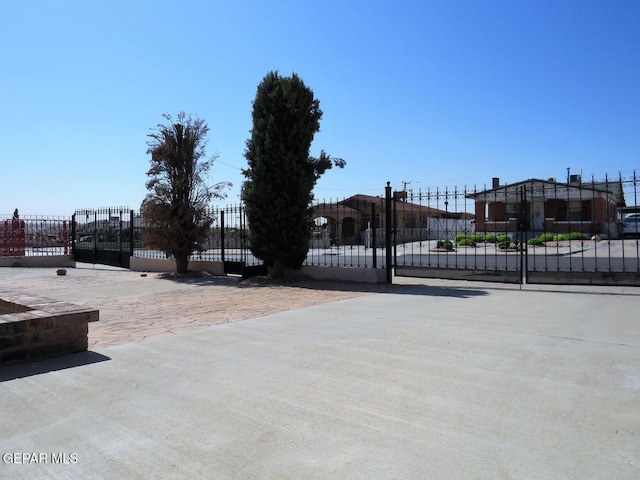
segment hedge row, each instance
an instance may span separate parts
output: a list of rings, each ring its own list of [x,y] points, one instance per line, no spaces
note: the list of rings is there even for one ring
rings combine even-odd
[[[514,240],[507,235],[500,235],[476,233],[474,234],[459,234],[455,236],[455,241],[458,246],[465,246],[474,247],[479,243],[492,243],[497,244],[499,248],[506,249],[512,246],[517,247],[519,243],[518,240]]]
[[[585,235],[579,232],[572,232],[565,234],[557,234],[549,233],[540,235],[539,237],[533,238],[527,241],[527,245],[542,245],[546,242],[554,241],[553,242],[573,240],[583,240],[585,237]]]
[[[473,234],[459,234],[455,236],[455,241],[458,246],[465,246],[474,247],[479,243],[497,243],[499,248],[505,249],[512,246],[517,247],[519,243],[518,240],[513,239],[507,235],[500,235],[475,233]],[[581,240],[585,238],[584,234],[577,232],[572,232],[565,234],[559,234],[547,233],[531,239],[527,241],[527,245],[542,245],[546,242],[553,241]]]

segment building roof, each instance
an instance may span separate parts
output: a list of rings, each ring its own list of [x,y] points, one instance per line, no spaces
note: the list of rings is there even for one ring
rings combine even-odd
[[[616,203],[620,206],[624,206],[624,197],[621,183],[617,181],[611,182],[578,182],[563,183],[550,180],[545,180],[532,178],[527,180],[501,186],[466,195],[466,197],[477,201],[494,202],[498,201],[517,200],[524,194],[528,199],[551,198],[568,199],[573,200],[590,198],[594,196],[611,196],[616,199]]]
[[[358,214],[358,210],[342,204],[338,203],[321,203],[313,206],[313,210],[315,215],[328,217],[337,214],[338,212],[345,216],[353,216]]]
[[[443,217],[448,216],[452,218],[462,215],[456,212],[443,210],[420,204],[403,201],[396,201],[394,208],[396,212],[411,213],[415,213],[421,215]],[[362,211],[364,206],[370,207],[371,204],[379,205],[381,209],[384,209],[386,202],[385,198],[361,194],[357,194],[340,202],[341,205],[346,205],[357,210]]]

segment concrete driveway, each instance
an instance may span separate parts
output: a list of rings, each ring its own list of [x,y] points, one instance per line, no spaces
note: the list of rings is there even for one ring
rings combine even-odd
[[[363,292],[350,284],[318,285],[318,290],[358,293],[350,298],[113,346],[44,362],[0,368],[1,477],[12,478],[411,479],[640,479],[640,289],[616,287],[524,287],[441,281],[412,285],[409,278],[404,283],[378,292]],[[145,288],[162,290],[160,279],[152,279]]]

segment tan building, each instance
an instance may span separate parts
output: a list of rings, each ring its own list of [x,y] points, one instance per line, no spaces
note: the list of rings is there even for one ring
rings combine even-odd
[[[321,203],[315,206],[313,214],[317,226],[328,230],[331,245],[355,245],[367,243],[367,235],[371,235],[372,228],[376,227],[376,245],[384,245],[386,200],[381,197],[358,194],[341,201],[334,203]],[[407,238],[407,231],[411,232],[410,238],[414,240],[429,240],[428,224],[430,218],[453,219],[459,219],[470,214],[450,212],[423,205],[406,202],[406,192],[394,192],[394,204],[395,227],[404,232],[403,238]]]

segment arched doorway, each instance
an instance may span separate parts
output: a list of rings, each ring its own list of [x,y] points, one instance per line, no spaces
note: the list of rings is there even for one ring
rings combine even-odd
[[[342,224],[341,234],[343,244],[349,244],[353,245],[357,241],[356,237],[355,220],[351,217],[347,217],[343,219]]]

